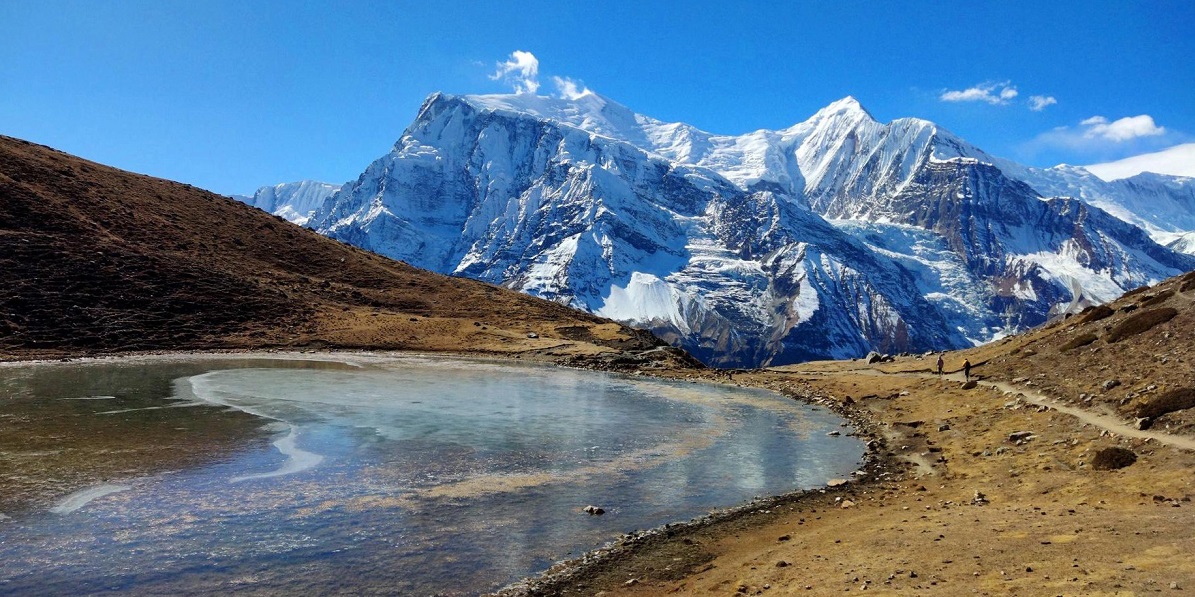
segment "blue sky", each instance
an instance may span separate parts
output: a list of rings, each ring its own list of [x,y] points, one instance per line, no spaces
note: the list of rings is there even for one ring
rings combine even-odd
[[[489,78],[516,49],[536,56],[541,93],[556,93],[551,77],[568,77],[641,113],[725,134],[790,126],[832,101],[851,94],[882,122],[907,115],[931,119],[994,154],[1041,166],[1114,160],[1195,140],[1195,2],[704,2],[317,2],[217,1],[77,2],[0,0],[0,133],[49,145],[103,163],[228,193],[249,192],[261,185],[308,178],[340,183],[353,178],[394,143],[429,93],[497,93],[511,90],[508,82]]]

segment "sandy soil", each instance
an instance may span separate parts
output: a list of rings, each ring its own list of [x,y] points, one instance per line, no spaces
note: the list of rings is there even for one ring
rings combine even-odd
[[[933,376],[934,355],[903,357],[870,366],[862,361],[819,362],[754,372],[676,372],[678,376],[772,388],[798,398],[828,403],[864,422],[862,429],[874,436],[873,466],[846,485],[757,505],[717,519],[631,539],[580,567],[559,566],[541,579],[510,591],[511,595],[830,594],[859,591],[882,594],[1091,595],[1185,594],[1195,590],[1195,474],[1195,439],[1190,432],[1190,408],[1167,413],[1143,429],[1133,410],[1168,391],[1190,387],[1195,285],[1190,274],[1115,302],[1116,315],[1087,322],[1074,318],[1001,342],[945,356],[949,372],[970,358],[977,387],[965,390],[961,373]],[[1175,307],[1177,316],[1117,342],[1108,342],[1107,335],[1134,312],[1157,307]],[[1116,470],[1097,470],[1090,464],[1098,450],[1123,447],[1137,454],[1136,463]],[[1087,332],[1099,337],[1080,351],[1061,348]],[[1115,388],[1103,389],[1107,379],[1122,380]]]

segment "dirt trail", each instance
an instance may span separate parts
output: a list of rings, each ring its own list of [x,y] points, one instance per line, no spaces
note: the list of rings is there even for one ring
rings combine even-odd
[[[1195,439],[1168,434],[1137,429],[1126,424],[1116,417],[1101,414],[1065,404],[1059,400],[1025,388],[1019,388],[1006,382],[988,381],[978,381],[979,385],[991,387],[1014,396],[1018,395],[1028,402],[1050,408],[1075,417],[1083,422],[1114,433],[1128,437],[1152,440],[1162,444],[1181,449],[1195,451]]]
[[[1155,441],[1161,444],[1180,449],[1195,451],[1195,438],[1191,438],[1134,428],[1116,417],[1097,413],[1065,404],[1057,399],[1028,388],[1015,386],[1007,382],[977,380],[978,385],[996,389],[1006,394],[1019,397],[1032,404],[1043,406],[1074,417],[1085,423],[1112,433],[1128,437]],[[937,375],[930,373],[891,372],[874,369],[851,369],[843,372],[857,374],[916,378],[925,379],[938,379]],[[943,375],[943,378],[960,382],[965,381],[963,375],[957,372]],[[804,374],[818,374],[821,372],[799,371]]]

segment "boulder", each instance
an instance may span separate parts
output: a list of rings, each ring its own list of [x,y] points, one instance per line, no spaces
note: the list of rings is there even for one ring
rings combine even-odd
[[[882,361],[884,357],[880,354],[874,351],[869,352],[865,359],[868,364],[874,364]]]
[[[1025,441],[1030,439],[1035,436],[1032,432],[1028,431],[1017,431],[1009,434],[1008,439],[1012,442],[1016,442]]]
[[[1095,453],[1091,461],[1092,468],[1098,470],[1113,470],[1128,467],[1137,461],[1137,455],[1130,450],[1119,447],[1110,447],[1102,449]]]
[[[977,381],[971,380],[964,383],[959,387],[963,390],[968,390],[976,388],[978,385]]]

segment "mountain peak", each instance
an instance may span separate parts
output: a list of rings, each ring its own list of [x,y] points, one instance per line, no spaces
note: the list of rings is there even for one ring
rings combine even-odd
[[[874,117],[868,112],[854,96],[849,95],[831,103],[817,112],[814,117],[817,118],[823,118],[835,116],[860,117],[875,121]]]

